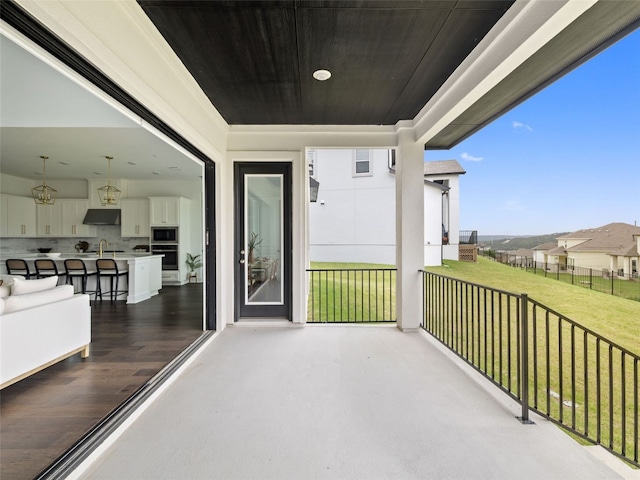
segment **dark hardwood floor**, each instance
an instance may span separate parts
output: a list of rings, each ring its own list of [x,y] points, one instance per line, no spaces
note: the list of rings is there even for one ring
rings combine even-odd
[[[120,302],[113,305],[107,301],[92,303],[92,334],[91,355],[86,359],[80,359],[80,353],[0,391],[0,479],[32,479],[72,445],[95,424],[134,392],[202,334],[202,284],[189,284],[181,287],[164,287],[159,295],[141,303],[130,305]]]

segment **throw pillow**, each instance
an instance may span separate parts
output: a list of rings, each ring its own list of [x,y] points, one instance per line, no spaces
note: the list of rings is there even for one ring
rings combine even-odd
[[[52,288],[56,287],[58,280],[58,276],[47,277],[47,278],[32,280],[23,280],[15,279],[12,288],[12,295],[21,295],[39,292],[52,289]]]
[[[38,292],[30,294],[18,295],[13,295],[4,299],[4,313],[8,313],[38,306],[73,297],[74,295],[74,290],[72,285],[62,285],[44,292]]]

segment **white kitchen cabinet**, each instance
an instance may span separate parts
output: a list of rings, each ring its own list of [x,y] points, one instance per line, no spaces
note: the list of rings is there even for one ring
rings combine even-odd
[[[82,223],[89,207],[89,200],[79,199],[58,199],[56,203],[60,203],[61,215],[61,237],[96,237],[97,228],[93,225],[85,225]]]
[[[186,257],[190,243],[190,221],[189,212],[190,200],[183,197],[149,197],[150,231],[155,227],[178,227],[178,270],[162,270],[162,279],[163,285],[181,285],[186,283],[187,276]],[[155,248],[152,236],[150,240],[152,251]]]
[[[2,194],[0,200],[0,236],[4,238],[36,237],[36,206],[33,198]]]
[[[162,285],[171,285],[182,284],[186,282],[181,282],[180,271],[178,270],[162,270]]]
[[[149,217],[149,200],[145,198],[143,199],[125,199],[121,200],[121,237],[149,237],[149,228],[150,224]]]
[[[53,205],[36,205],[36,218],[37,222],[36,227],[36,232],[38,237],[62,237],[61,203],[57,200]]]
[[[150,226],[179,226],[181,222],[181,218],[184,214],[187,207],[187,199],[180,197],[149,197],[149,206]]]

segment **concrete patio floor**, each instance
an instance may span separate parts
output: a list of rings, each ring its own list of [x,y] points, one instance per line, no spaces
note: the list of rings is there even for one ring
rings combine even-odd
[[[76,478],[97,479],[511,479],[602,479],[623,478],[552,424],[532,414],[535,425],[522,425],[516,418],[520,406],[449,355],[423,332],[403,334],[393,326],[345,326],[329,325],[266,327],[251,324],[229,327],[216,337],[163,393],[149,405],[119,438]]]

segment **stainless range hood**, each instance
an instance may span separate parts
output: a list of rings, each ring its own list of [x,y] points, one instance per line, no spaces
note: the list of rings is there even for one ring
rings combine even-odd
[[[93,225],[120,225],[120,217],[121,209],[88,209],[82,224]]]

